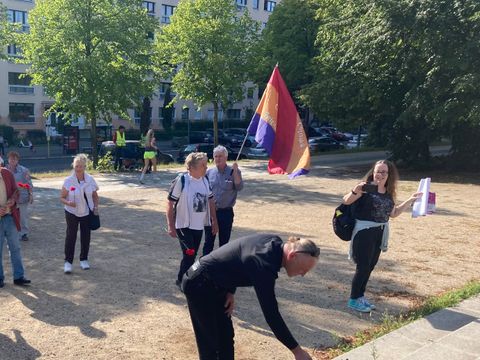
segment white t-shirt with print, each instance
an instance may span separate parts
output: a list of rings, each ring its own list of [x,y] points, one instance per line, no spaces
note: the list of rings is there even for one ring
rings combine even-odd
[[[197,179],[190,177],[190,180],[188,190],[188,201],[191,213],[190,220],[190,224],[189,228],[196,230],[203,230],[206,222],[207,208],[209,205],[208,199],[210,191],[203,180],[203,178]]]

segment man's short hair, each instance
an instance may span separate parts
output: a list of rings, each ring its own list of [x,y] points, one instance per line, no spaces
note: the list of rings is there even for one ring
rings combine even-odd
[[[313,241],[306,239],[304,239],[299,237],[291,236],[288,239],[288,243],[292,244],[293,245],[293,249],[295,252],[308,254],[314,257],[318,258],[320,254],[320,249]]]
[[[118,129],[119,130],[123,129],[124,131],[125,129],[126,128],[122,125],[120,125]]]
[[[185,161],[185,165],[187,169],[190,169],[191,167],[195,167],[198,165],[197,164],[206,159],[208,160],[208,157],[206,153],[202,152],[192,152],[186,157]]]
[[[213,151],[213,153],[214,157],[216,153],[218,153],[223,152],[226,157],[228,158],[228,151],[224,146],[220,145],[219,145],[215,147]]]

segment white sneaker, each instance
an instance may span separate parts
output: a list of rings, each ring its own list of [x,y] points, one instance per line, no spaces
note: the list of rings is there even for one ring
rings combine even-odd
[[[72,271],[72,264],[68,262],[65,262],[64,267],[64,273],[66,274],[70,274]]]
[[[90,269],[90,266],[87,260],[82,260],[84,261],[80,261],[80,265],[83,270],[87,270]]]

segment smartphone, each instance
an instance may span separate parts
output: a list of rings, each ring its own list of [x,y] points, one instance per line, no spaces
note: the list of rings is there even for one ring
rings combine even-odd
[[[378,191],[378,186],[377,184],[369,183],[371,184],[367,184],[363,185],[362,190],[363,191],[369,193],[379,192]]]

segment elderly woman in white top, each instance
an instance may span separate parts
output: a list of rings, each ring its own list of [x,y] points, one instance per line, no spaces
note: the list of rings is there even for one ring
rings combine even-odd
[[[79,224],[80,226],[80,238],[81,244],[80,265],[83,270],[89,269],[88,257],[90,242],[91,232],[88,221],[90,209],[97,215],[99,198],[97,193],[98,185],[92,176],[85,172],[88,159],[85,154],[79,154],[74,159],[72,165],[74,170],[70,176],[65,179],[61,192],[61,201],[64,205],[67,226],[65,244],[65,257],[64,272],[67,274],[71,273],[77,235]]]

